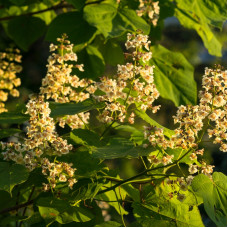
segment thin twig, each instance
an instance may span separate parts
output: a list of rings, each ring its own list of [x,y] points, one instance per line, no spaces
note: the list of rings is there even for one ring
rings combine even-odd
[[[147,174],[147,172],[152,171],[159,169],[165,168],[175,165],[187,155],[192,149],[189,149],[188,151],[173,163],[165,165],[166,166],[154,167],[156,168],[147,169],[140,173],[132,177],[119,182],[120,183],[118,183],[111,187],[106,189],[99,192],[98,191],[98,195],[115,189],[117,187],[124,184],[136,179],[137,178]]]
[[[43,13],[47,11],[59,9],[67,7],[72,8],[73,8],[73,6],[69,4],[63,4],[61,3],[55,6],[50,7],[46,9],[41,10],[33,12],[25,13],[26,14],[17,15],[9,16],[0,18],[0,21],[10,20],[11,19],[22,16],[31,16],[37,14]]]
[[[28,201],[26,202],[30,202],[33,194],[35,190],[35,186],[33,186],[33,187],[30,194],[28,198]],[[27,209],[27,206],[26,206],[23,211],[22,216],[26,216],[25,215]],[[19,228],[21,226],[23,221],[22,220],[19,224]]]

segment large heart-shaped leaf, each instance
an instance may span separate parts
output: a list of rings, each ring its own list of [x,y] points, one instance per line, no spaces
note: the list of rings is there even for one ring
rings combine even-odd
[[[17,164],[10,165],[8,162],[0,162],[0,190],[4,190],[10,193],[11,193],[15,185],[20,184],[26,181],[29,175],[29,173],[27,169],[24,166]]]
[[[204,207],[208,215],[217,226],[227,227],[227,178],[224,174],[217,172],[216,172],[212,175],[213,179],[211,179],[205,175],[201,174],[197,176],[193,179],[192,186],[193,190],[200,196],[203,198],[204,203]]]
[[[174,102],[176,106],[188,104],[196,104],[197,98],[197,90],[196,83],[194,79],[194,69],[192,66],[181,53],[172,52],[160,45],[150,47],[153,54],[153,58],[151,59],[150,64],[155,66],[154,73],[154,80],[157,88],[161,96]]]

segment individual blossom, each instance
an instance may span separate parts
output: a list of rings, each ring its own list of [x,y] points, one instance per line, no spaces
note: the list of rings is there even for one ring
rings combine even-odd
[[[174,155],[168,155],[164,156],[161,160],[161,162],[164,164],[162,165],[166,165],[172,163],[172,159],[174,158]]]
[[[177,198],[180,202],[182,202],[186,199],[186,195],[184,194],[182,194],[178,193]]]
[[[192,181],[194,178],[194,176],[190,175],[186,178],[186,181],[187,185],[191,185]]]
[[[196,165],[190,164],[189,169],[188,170],[190,174],[193,174],[198,172],[198,166]]]
[[[149,162],[154,164],[158,164],[161,163],[161,160],[156,157],[158,156],[153,155],[151,156],[149,156],[148,159]]]
[[[0,52],[0,113],[9,111],[5,108],[5,103],[8,99],[9,94],[14,97],[18,97],[19,95],[19,91],[15,88],[21,85],[21,81],[20,78],[17,78],[17,74],[21,72],[22,68],[20,64],[21,62],[21,57],[20,52],[18,49],[12,50],[14,49],[6,49],[6,52]]]
[[[201,173],[202,173],[207,176],[211,177],[212,172],[213,174],[213,168],[216,166],[203,164],[203,166],[201,168]]]
[[[138,10],[136,10],[138,16],[144,16],[148,17],[148,21],[152,23],[154,27],[155,26],[156,26],[158,21],[160,12],[159,1],[147,0],[139,0],[140,6],[139,4]]]

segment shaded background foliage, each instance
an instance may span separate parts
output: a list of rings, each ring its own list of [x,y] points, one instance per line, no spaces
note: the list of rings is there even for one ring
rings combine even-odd
[[[216,8],[209,4],[207,9],[204,5],[206,1],[201,0],[175,1],[159,0],[160,16],[157,27],[149,26],[145,20],[136,16],[135,11],[138,7],[138,0],[125,0],[121,1],[122,6],[119,10],[115,0],[98,1],[70,0],[63,1],[53,0],[35,0],[30,1],[22,0],[5,0],[0,2],[0,49],[3,50],[9,46],[18,47],[22,50],[23,59],[22,60],[23,70],[21,74],[22,84],[20,90],[21,98],[9,100],[7,106],[9,110],[15,110],[16,104],[24,104],[28,99],[28,94],[39,91],[41,80],[45,75],[50,42],[55,42],[57,37],[63,33],[67,33],[71,42],[75,44],[74,49],[78,56],[78,62],[85,64],[85,72],[78,76],[96,79],[103,75],[113,75],[116,71],[116,65],[124,63],[123,51],[126,51],[124,45],[126,38],[126,32],[141,29],[151,37],[152,45],[159,44],[171,51],[180,52],[194,68],[194,77],[197,83],[197,88],[200,88],[204,67],[212,67],[216,64],[221,64],[226,68],[227,57],[226,36],[227,31],[226,25],[221,22],[226,20],[226,1],[218,0],[214,1]],[[174,129],[172,117],[176,112],[178,104],[196,103],[196,91],[192,91],[192,99],[188,96],[189,101],[182,98],[165,99],[171,96],[159,79],[161,75],[157,72],[158,77],[156,80],[156,70],[160,67],[155,64],[155,81],[164,91],[156,103],[162,105],[160,110],[157,114],[153,114],[153,118],[162,125]],[[129,160],[125,158],[120,158],[113,160],[105,160],[110,169],[117,170],[123,178],[128,178],[136,174],[143,169],[141,163],[136,159]],[[215,165],[215,170],[226,174],[227,161],[226,155],[218,150],[218,146],[204,145],[210,153],[205,158],[207,162]],[[214,225],[202,208],[203,220],[206,226]],[[125,209],[131,212],[126,218],[132,223],[132,208],[127,204]],[[180,68],[178,60],[176,63],[172,62],[174,70]],[[154,48],[153,56],[163,50]],[[138,118],[136,122],[138,126],[142,125],[143,121]],[[165,64],[168,59],[162,58],[160,64]],[[32,13],[43,9],[45,12],[37,14]],[[171,58],[178,59],[174,54],[170,52]],[[4,129],[9,126],[1,124]],[[39,202],[42,207],[45,203]],[[45,11],[48,7],[53,9]],[[211,34],[212,41],[208,38]],[[89,222],[83,225],[89,226]],[[111,135],[116,133],[111,131]],[[113,213],[113,217],[118,216]]]

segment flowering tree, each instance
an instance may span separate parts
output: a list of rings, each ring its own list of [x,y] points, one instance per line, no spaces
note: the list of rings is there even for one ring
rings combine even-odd
[[[146,0],[135,1],[119,0],[105,0],[101,1],[85,0],[72,1],[46,0],[45,1],[8,0],[1,1],[0,20],[7,35],[22,51],[28,51],[32,43],[45,34],[45,39],[51,42],[46,74],[40,83],[40,88],[38,94],[30,94],[26,105],[15,107],[14,111],[7,111],[7,96],[19,97],[20,75],[23,63],[19,49],[9,48],[0,53],[0,121],[2,128],[0,132],[1,143],[0,148],[0,226],[153,226],[205,226],[199,208],[203,206],[208,217],[218,226],[226,226],[227,215],[226,176],[220,172],[213,172],[214,166],[204,159],[208,152],[203,143],[206,137],[212,144],[218,144],[218,150],[226,153],[227,107],[227,72],[218,64],[213,69],[207,68],[202,73],[202,87],[198,93],[193,73],[194,69],[183,54],[170,51],[158,43],[165,18],[175,15],[183,26],[196,30],[211,55],[221,56],[222,46],[212,27],[221,29],[226,17],[226,2],[222,0],[211,1],[195,0],[158,1]],[[177,106],[177,112],[173,119],[176,128],[170,129],[153,120],[153,113],[158,113],[161,106],[158,101],[159,96],[170,100]],[[121,173],[113,168],[108,162],[119,158],[124,158],[142,162],[143,169],[136,174]],[[117,65],[115,75],[104,74],[106,65]],[[124,39],[124,54],[120,46]],[[130,213],[133,219],[125,217]]]

